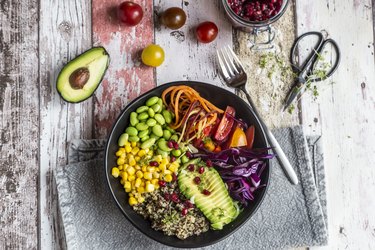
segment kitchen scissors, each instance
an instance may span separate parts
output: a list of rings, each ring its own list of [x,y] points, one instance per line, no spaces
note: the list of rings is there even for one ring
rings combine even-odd
[[[311,31],[304,34],[297,38],[293,44],[290,56],[290,60],[293,70],[297,75],[294,86],[290,91],[284,103],[283,110],[284,111],[290,106],[297,97],[299,95],[303,93],[306,87],[306,82],[315,82],[324,80],[329,77],[335,72],[339,65],[341,56],[339,47],[337,43],[332,39],[325,39],[322,32]],[[327,45],[331,45],[331,46],[335,53],[335,57],[333,61],[333,65],[330,65],[329,69],[324,75],[324,77],[314,77],[314,71],[316,70],[317,64],[323,52]],[[313,49],[304,61],[300,64],[297,60],[298,57],[297,50],[299,47],[301,41],[308,36],[316,36],[318,39]]]

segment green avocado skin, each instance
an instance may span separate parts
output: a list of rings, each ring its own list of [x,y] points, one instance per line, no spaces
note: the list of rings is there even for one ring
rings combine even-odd
[[[207,167],[205,163],[199,159],[194,159],[183,165],[178,174],[178,182],[181,193],[187,198],[194,201],[196,206],[205,216],[211,223],[211,228],[215,230],[221,230],[223,226],[233,221],[237,216],[239,212],[232,199],[219,173],[212,167],[211,168]],[[196,166],[202,166],[206,169],[203,174],[200,174],[196,171],[189,171],[188,166],[193,163]],[[194,180],[198,175],[202,184],[197,185]],[[206,189],[210,191],[210,195],[205,195],[202,193],[202,189]]]
[[[110,63],[110,58],[108,53],[104,47],[94,47],[79,55],[75,58],[67,63],[61,70],[57,78],[56,87],[59,94],[66,102],[73,103],[78,103],[84,101],[92,96],[100,84]],[[74,89],[70,86],[69,79],[70,75],[76,70],[82,67],[86,67],[89,69],[90,75],[89,79],[83,89]]]

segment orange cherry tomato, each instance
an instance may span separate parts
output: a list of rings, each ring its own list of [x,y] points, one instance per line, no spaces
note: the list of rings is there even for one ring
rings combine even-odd
[[[248,127],[248,128],[245,133],[246,135],[247,143],[246,147],[250,149],[253,147],[255,132],[255,128],[253,124],[252,126]]]
[[[229,146],[230,148],[235,147],[247,146],[247,140],[245,132],[239,127],[236,127],[232,136],[230,139],[230,143]]]

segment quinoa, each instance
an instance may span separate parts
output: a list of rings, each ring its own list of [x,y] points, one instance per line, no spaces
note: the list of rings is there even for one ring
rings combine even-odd
[[[177,183],[174,181],[155,191],[144,195],[145,201],[132,207],[136,212],[151,222],[151,227],[156,230],[161,230],[167,235],[171,236],[174,235],[180,239],[185,239],[193,235],[198,235],[209,230],[209,222],[200,210],[186,200],[179,192]],[[183,215],[183,209],[187,209],[187,214]]]

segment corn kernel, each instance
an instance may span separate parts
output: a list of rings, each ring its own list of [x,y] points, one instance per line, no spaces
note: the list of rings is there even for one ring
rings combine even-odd
[[[123,170],[123,165],[119,165],[118,168],[119,170]]]
[[[118,158],[117,161],[117,165],[123,165],[125,162],[126,161],[122,158]]]
[[[139,170],[136,172],[136,176],[139,178],[142,178],[143,176],[143,172]]]
[[[161,155],[157,155],[155,158],[155,162],[156,161],[160,164],[162,160],[162,156]]]
[[[153,156],[153,151],[151,150],[146,154],[149,156]]]
[[[121,175],[123,181],[127,181],[128,177],[128,173],[126,172],[122,172]]]
[[[169,163],[168,159],[167,158],[163,158],[161,161],[161,164],[165,164]]]
[[[116,153],[117,158],[118,157],[121,156],[122,153],[119,149]]]
[[[131,191],[131,189],[129,189],[125,188],[125,192],[130,193]]]
[[[137,188],[137,192],[140,193],[140,194],[145,192],[145,190],[143,186],[141,186]]]
[[[147,170],[147,165],[146,167],[145,165],[141,167],[141,170],[144,172],[148,171]]]
[[[149,172],[144,172],[143,176],[145,180],[146,179],[147,180],[151,180],[152,178],[152,174]]]
[[[134,158],[136,162],[139,162],[141,158],[140,158],[137,154]]]
[[[139,196],[137,200],[138,200],[139,204],[140,203],[144,202],[145,199],[143,198],[145,197]]]
[[[137,164],[136,166],[135,164],[135,169],[137,170],[141,170],[141,167]]]
[[[132,175],[128,176],[128,181],[134,181],[136,179],[135,175]]]
[[[130,181],[126,181],[124,185],[124,188],[127,189],[131,189],[131,182]]]
[[[135,161],[134,157],[130,156],[129,159],[129,165],[131,166],[135,166],[136,165],[136,161]]]
[[[125,151],[126,153],[130,153],[132,149],[130,145],[125,145]]]
[[[155,167],[151,166],[152,167],[147,167],[147,171],[151,173],[155,172]]]
[[[118,178],[118,177],[120,173],[119,169],[117,167],[113,167],[112,170],[112,176],[116,178]]]
[[[172,175],[168,174],[164,176],[164,180],[167,182],[171,182],[173,178],[172,179]]]
[[[152,174],[153,178],[158,179],[160,176],[160,174],[156,172],[155,172],[153,173]]]
[[[125,150],[120,156],[120,157],[125,159],[126,157],[126,155]]]
[[[134,175],[135,173],[135,168],[131,166],[129,167],[128,167],[126,171],[127,171],[129,175]]]
[[[171,175],[173,173],[171,171],[167,169],[168,170],[164,170],[163,173],[165,175],[169,175],[167,174]]]
[[[133,197],[135,196],[131,193],[127,194],[130,196],[128,197]]]
[[[137,143],[135,142],[131,142],[131,146],[134,147],[138,146],[137,145]]]
[[[135,186],[136,188],[140,187],[141,182],[142,182],[140,178],[137,178],[135,181],[134,187]]]
[[[134,155],[136,155],[140,149],[137,147],[133,147],[132,151],[130,152]]]
[[[124,146],[129,145],[127,146],[131,146],[131,144],[128,140],[127,142],[125,142]]]
[[[165,171],[167,169],[166,164],[161,164],[160,163],[159,168],[161,171]]]
[[[139,150],[138,155],[140,157],[142,157],[146,155],[146,153],[144,149],[140,149],[142,150]]]
[[[175,171],[177,170],[175,165],[173,164],[169,164],[171,165],[167,168],[171,171],[173,172],[177,172]]]
[[[155,189],[159,189],[160,187],[158,182],[155,186]]]
[[[130,197],[129,200],[129,205],[131,205],[132,206],[137,204],[137,200],[133,197]]]
[[[153,184],[149,183],[147,184],[146,185],[146,189],[145,187],[146,192],[153,192],[155,190],[155,186]]]
[[[123,179],[121,179],[120,182],[121,185],[125,185],[123,184],[125,183]]]
[[[159,180],[157,179],[152,179],[151,182],[154,186],[157,184],[158,184]]]

